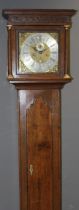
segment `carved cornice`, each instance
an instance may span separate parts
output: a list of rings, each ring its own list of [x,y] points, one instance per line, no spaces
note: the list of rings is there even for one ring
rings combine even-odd
[[[57,17],[50,16],[36,15],[37,16],[29,15],[25,15],[27,16],[21,15],[22,16],[14,15],[16,16],[11,16],[10,19],[10,21],[12,24],[21,25],[22,22],[22,25],[50,25],[48,24],[53,25],[57,25],[55,24],[60,25],[65,23],[70,24],[70,17],[62,16],[63,17],[59,17],[55,16]]]
[[[39,9],[40,10],[36,9],[30,10],[24,9],[26,10],[22,9],[24,10],[3,10],[3,16],[8,20],[8,24],[17,25],[57,25],[55,24],[60,25],[67,24],[65,25],[71,24],[71,18],[76,12],[76,10],[59,10],[47,9],[49,10]]]

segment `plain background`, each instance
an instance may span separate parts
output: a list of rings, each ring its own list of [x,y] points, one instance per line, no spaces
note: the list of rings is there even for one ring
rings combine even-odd
[[[17,106],[17,93],[13,85],[10,85],[6,78],[7,74],[7,38],[6,21],[2,17],[2,9],[7,8],[36,8],[40,9],[44,8],[61,9],[77,9],[78,11],[79,5],[79,0],[31,0],[0,0],[0,210],[19,210],[19,192],[18,169],[18,141]],[[72,23],[73,21],[71,32],[71,72],[74,79],[70,84],[66,85],[62,91],[62,210],[79,210],[79,10],[73,18]]]

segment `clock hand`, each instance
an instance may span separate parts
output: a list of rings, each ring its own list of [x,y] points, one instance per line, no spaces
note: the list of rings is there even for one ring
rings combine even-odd
[[[44,50],[39,51],[36,47],[32,47],[32,49],[33,49],[37,52],[41,54],[43,51]]]
[[[37,51],[36,47],[33,47],[32,45],[32,50],[33,48],[36,52]]]
[[[34,50],[40,53],[41,53],[47,50],[46,48],[42,50],[39,51],[36,47],[32,47]]]

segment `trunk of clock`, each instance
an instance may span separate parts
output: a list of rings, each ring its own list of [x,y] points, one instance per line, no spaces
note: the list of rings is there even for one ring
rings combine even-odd
[[[22,89],[22,88],[18,90],[19,118],[19,155],[20,177],[20,209],[23,210],[60,210],[61,202],[61,194],[60,190],[61,186],[61,181],[60,170],[61,172],[60,161],[60,132],[61,132],[60,125],[61,125],[60,120],[60,89],[37,89],[28,88]]]

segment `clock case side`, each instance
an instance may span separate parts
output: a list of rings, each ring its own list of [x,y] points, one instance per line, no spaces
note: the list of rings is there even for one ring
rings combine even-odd
[[[8,33],[8,79],[10,82],[15,84],[20,83],[37,83],[41,84],[42,83],[55,84],[63,86],[66,83],[71,82],[72,78],[70,74],[70,35],[71,21],[71,17],[77,12],[74,10],[3,10],[3,15],[8,21],[7,25]],[[28,74],[26,73],[22,74],[18,74],[18,33],[21,31],[26,31],[36,32],[40,31],[41,32],[49,32],[54,31],[58,33],[59,37],[59,71],[55,73],[38,73],[40,74],[34,73]]]

